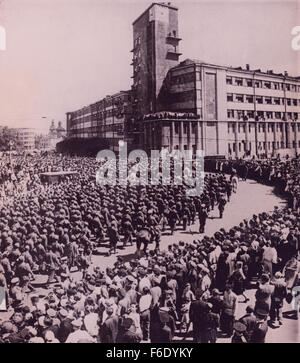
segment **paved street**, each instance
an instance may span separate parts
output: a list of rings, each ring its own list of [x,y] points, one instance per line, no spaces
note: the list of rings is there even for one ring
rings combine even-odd
[[[215,206],[214,212],[210,212],[210,217],[207,221],[205,234],[211,236],[221,228],[228,230],[239,223],[255,214],[273,210],[275,206],[282,207],[286,203],[272,193],[272,188],[252,181],[243,182],[241,181],[238,186],[237,193],[232,195],[231,201],[226,205],[224,214],[222,219],[220,219],[218,210]],[[188,227],[187,231],[182,231],[182,226],[177,226],[177,230],[172,237],[169,235],[169,231],[164,232],[161,239],[161,249],[165,249],[170,244],[176,243],[182,240],[186,242],[191,242],[195,239],[199,239],[202,235],[199,234],[199,224],[197,220],[195,225]],[[100,256],[93,256],[93,263],[104,268],[112,265],[116,260],[116,254],[109,257],[104,257],[107,253],[108,249],[107,245],[99,249]],[[129,259],[132,257],[136,250],[135,246],[130,246],[123,250],[117,249],[117,255]],[[150,249],[155,248],[151,244]]]

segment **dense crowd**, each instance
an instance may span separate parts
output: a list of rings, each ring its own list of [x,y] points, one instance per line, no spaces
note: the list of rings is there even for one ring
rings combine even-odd
[[[233,342],[264,342],[268,328],[267,317],[274,326],[277,320],[281,325],[283,300],[289,297],[291,288],[297,283],[297,275],[300,271],[299,252],[299,211],[297,207],[256,215],[228,231],[221,229],[212,237],[202,236],[191,244],[182,241],[168,247],[167,251],[161,251],[159,242],[162,231],[167,229],[172,235],[177,227],[184,230],[198,218],[200,227],[199,233],[205,233],[205,224],[211,210],[217,207],[221,217],[234,189],[223,173],[206,175],[204,193],[199,197],[186,197],[184,186],[169,185],[129,186],[96,186],[95,177],[98,165],[95,160],[88,158],[72,158],[49,155],[31,158],[1,159],[0,174],[4,200],[0,216],[1,240],[0,286],[4,286],[8,292],[9,318],[1,323],[0,339],[5,342],[138,342],[142,341],[171,342],[176,334],[188,335],[192,323],[194,342],[215,342],[220,335],[231,337]],[[105,270],[91,266],[91,257],[96,248],[108,240],[110,253],[136,241],[138,250],[135,258],[126,262],[119,258],[114,266]],[[52,184],[42,184],[39,175],[42,171],[76,170],[79,175],[75,178]],[[247,306],[247,314],[236,322],[236,309],[239,295],[248,301],[244,291],[257,282],[256,304]],[[38,272],[48,275],[47,288],[35,290],[32,281]],[[76,280],[70,271],[76,269],[82,271],[82,280]],[[240,170],[233,164],[230,171],[232,180]],[[288,174],[297,179],[297,174],[292,166]],[[145,253],[140,253],[141,242]],[[147,248],[154,242],[154,249]]]
[[[231,174],[234,168],[239,178],[246,180],[247,178],[255,180],[260,183],[274,186],[279,193],[284,193],[288,200],[289,206],[291,208],[296,209],[300,207],[300,158],[294,158],[292,159],[288,158],[283,160],[277,159],[262,159],[264,160],[254,159],[250,160],[236,159],[213,162],[211,166],[211,170],[218,171]]]

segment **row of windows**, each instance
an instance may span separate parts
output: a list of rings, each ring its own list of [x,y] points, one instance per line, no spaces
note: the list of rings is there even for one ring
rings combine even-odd
[[[300,92],[300,85],[288,84],[290,83],[275,82],[259,80],[255,80],[247,78],[244,78],[228,76],[226,78],[226,84],[228,85],[241,86],[250,87],[261,88],[279,90],[284,90],[294,92]]]
[[[255,96],[255,100],[257,104],[265,104],[282,105],[286,104],[288,106],[300,106],[300,99],[283,98],[264,96]],[[230,102],[250,103],[254,103],[254,96],[252,95],[239,94],[227,93],[227,101]]]
[[[300,113],[294,112],[286,112],[288,113],[283,112],[263,111],[256,111],[256,116],[257,120],[266,119],[276,119],[281,120],[285,119],[292,120],[298,120],[300,115]],[[250,110],[234,110],[231,109],[227,110],[227,117],[230,119],[235,119],[239,120],[243,119],[247,120],[248,119],[254,119],[255,115],[254,111]]]
[[[276,128],[277,133],[278,131],[282,132],[283,130],[284,123],[266,123],[268,124],[262,123],[258,123],[257,126],[257,131],[260,132],[265,132],[266,130],[269,132],[274,132]],[[237,131],[239,133],[243,132],[244,134],[246,131],[246,124],[244,123],[228,123],[228,133]],[[297,130],[300,134],[300,124],[294,125],[296,124],[291,124],[291,129],[293,133]],[[248,131],[249,133],[254,132],[255,126],[255,124],[248,123]]]
[[[119,119],[123,117],[124,117],[124,110],[121,108],[116,108],[114,109],[109,110],[102,112],[100,112],[91,116],[80,117],[79,119],[73,120],[72,121],[72,125],[76,125],[82,123],[90,122],[91,120],[94,121],[102,121],[106,119],[106,118],[113,117],[113,116]]]
[[[274,142],[276,141],[269,142],[271,141],[265,142],[266,141],[262,142],[258,142],[258,150],[262,151],[263,150],[267,150],[269,151],[278,149],[282,149],[286,148],[286,144],[284,141],[278,142],[280,141]],[[228,143],[228,153],[230,154],[235,153],[237,148],[239,152],[246,152],[246,145],[245,141],[241,141],[243,142],[235,143]],[[296,149],[297,144],[295,140],[292,143],[292,147]],[[250,141],[249,145],[248,143],[249,147],[250,153],[252,148],[252,144]],[[300,149],[300,141],[298,141],[298,146]]]
[[[82,116],[96,112],[99,112],[100,110],[104,110],[109,107],[116,106],[114,107],[119,107],[124,105],[131,101],[131,96],[125,94],[125,95],[117,97],[108,97],[98,102],[86,107],[76,111],[72,112],[72,118],[76,118]]]
[[[78,134],[78,133],[87,132],[110,132],[108,131],[117,132],[122,132],[124,129],[124,125],[122,124],[113,124],[109,125],[106,125],[90,127],[83,127],[79,128],[76,130],[73,129],[72,132]]]

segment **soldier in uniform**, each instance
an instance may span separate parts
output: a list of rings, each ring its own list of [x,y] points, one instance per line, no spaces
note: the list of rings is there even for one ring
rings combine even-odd
[[[205,204],[202,204],[198,213],[199,217],[199,232],[200,234],[205,232],[205,229],[206,221],[208,217],[208,215]]]

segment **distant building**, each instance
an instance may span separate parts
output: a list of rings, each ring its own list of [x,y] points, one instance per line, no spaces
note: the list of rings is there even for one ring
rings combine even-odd
[[[61,121],[58,122],[58,126],[56,128],[55,125],[54,120],[52,120],[51,125],[49,129],[49,133],[48,136],[52,138],[61,138],[66,136],[66,131],[62,126]]]
[[[20,148],[21,149],[27,151],[29,151],[35,149],[35,137],[36,131],[32,128],[17,128],[13,129],[10,130],[12,130],[11,132],[17,136],[19,142]]]

